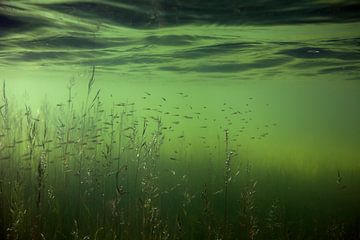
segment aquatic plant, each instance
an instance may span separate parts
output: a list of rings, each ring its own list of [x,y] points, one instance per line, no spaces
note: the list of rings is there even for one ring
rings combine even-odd
[[[210,146],[205,136],[200,144],[187,142],[187,133],[181,130],[180,136],[172,127],[179,124],[180,120],[169,120],[165,111],[154,109],[151,115],[144,117],[136,113],[136,103],[118,100],[112,96],[109,104],[104,104],[101,100],[100,88],[92,94],[95,81],[95,66],[93,68],[84,102],[74,97],[75,82],[71,80],[67,87],[67,98],[53,107],[47,101],[36,111],[29,104],[18,108],[8,99],[5,82],[3,85],[0,112],[0,238],[5,239],[142,239],[146,240],[181,239],[258,239],[268,234],[280,239],[287,239],[289,228],[284,224],[286,220],[279,202],[273,202],[264,221],[257,213],[256,198],[257,182],[251,174],[251,163],[249,159],[243,169],[239,161],[245,162],[238,153],[231,149],[237,143],[230,138],[230,130],[221,130],[226,134],[218,136],[218,145],[212,146],[218,154],[206,155],[204,162],[200,154],[196,155],[192,149],[210,151]],[[327,228],[327,234],[333,236],[345,236],[345,226],[337,223]],[[174,141],[175,152],[170,155],[164,149],[164,143]],[[192,121],[193,117],[187,114],[181,117],[187,121]],[[165,97],[162,102],[169,101]]]

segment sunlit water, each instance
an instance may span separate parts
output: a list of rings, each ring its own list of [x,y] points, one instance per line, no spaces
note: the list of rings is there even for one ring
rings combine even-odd
[[[88,82],[95,65],[94,95],[99,88],[106,109],[122,102],[134,103],[137,119],[160,117],[173,130],[168,132],[161,150],[165,160],[184,159],[193,163],[189,175],[203,176],[209,159],[216,159],[224,148],[225,130],[229,131],[231,149],[238,154],[234,164],[236,170],[251,164],[251,177],[257,181],[256,192],[257,210],[262,217],[274,200],[280,201],[290,222],[302,218],[306,229],[314,221],[344,219],[352,226],[359,226],[360,179],[359,175],[360,165],[360,85],[359,81],[360,59],[359,6],[356,2],[329,1],[303,1],[290,5],[266,1],[259,4],[248,2],[226,1],[222,3],[214,1],[123,1],[119,3],[115,1],[6,1],[0,3],[0,60],[1,80],[6,82],[8,98],[20,108],[25,105],[33,105],[34,113],[45,100],[53,108],[68,98],[68,82],[74,81],[74,100],[80,107],[86,97]],[[222,171],[223,163],[217,162],[210,168]],[[232,189],[235,203],[237,191]],[[202,178],[195,185],[203,185]]]

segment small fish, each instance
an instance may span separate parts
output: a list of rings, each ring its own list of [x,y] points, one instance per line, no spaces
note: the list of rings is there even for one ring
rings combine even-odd
[[[145,95],[146,93],[149,97],[150,96],[152,95],[148,92],[145,92]]]
[[[339,170],[337,170],[337,182],[336,180],[337,184],[340,184],[342,180],[342,178]]]
[[[162,100],[165,101],[166,101],[166,98],[162,97]]]
[[[9,160],[10,158],[10,156],[2,156],[4,157],[0,157],[0,160]]]
[[[223,189],[221,189],[217,191],[212,194],[215,195],[219,194],[223,192]]]
[[[176,175],[176,172],[173,170],[169,169],[166,171],[169,171],[172,175]]]

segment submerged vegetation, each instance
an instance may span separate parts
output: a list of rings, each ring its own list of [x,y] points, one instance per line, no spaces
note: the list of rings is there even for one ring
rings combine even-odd
[[[174,133],[174,128],[181,120],[166,122],[163,117],[171,113],[151,108],[143,110],[156,112],[155,116],[141,117],[136,115],[136,104],[132,102],[114,102],[104,104],[101,100],[100,88],[95,94],[92,90],[95,79],[95,66],[88,84],[86,101],[75,100],[72,80],[67,87],[68,98],[54,107],[45,102],[40,109],[35,111],[31,106],[17,107],[8,100],[5,81],[2,88],[0,131],[0,239],[147,239],[291,239],[359,239],[359,230],[344,222],[318,223],[310,227],[302,225],[303,218],[294,223],[287,222],[284,206],[275,198],[265,211],[259,212],[256,205],[257,182],[251,171],[251,162],[242,160],[239,146],[231,144],[232,132],[225,126],[218,138],[217,154],[205,157],[204,164],[190,153],[187,147],[192,144],[186,141],[186,133]],[[172,140],[167,135],[175,136],[174,144],[180,144],[180,149],[170,155],[161,150],[164,142]],[[189,113],[184,115],[173,114],[174,118],[191,120],[201,113]],[[241,113],[230,108],[232,116]],[[152,93],[146,92],[144,98],[150,97]],[[187,93],[177,93],[186,98]],[[207,124],[199,127],[207,130]],[[212,152],[209,146],[204,147]]]

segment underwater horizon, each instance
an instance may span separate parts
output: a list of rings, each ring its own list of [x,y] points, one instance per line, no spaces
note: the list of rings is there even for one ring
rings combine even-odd
[[[296,1],[202,0],[5,0],[0,3],[0,239],[157,239],[360,239],[360,20],[360,2],[339,0]]]

